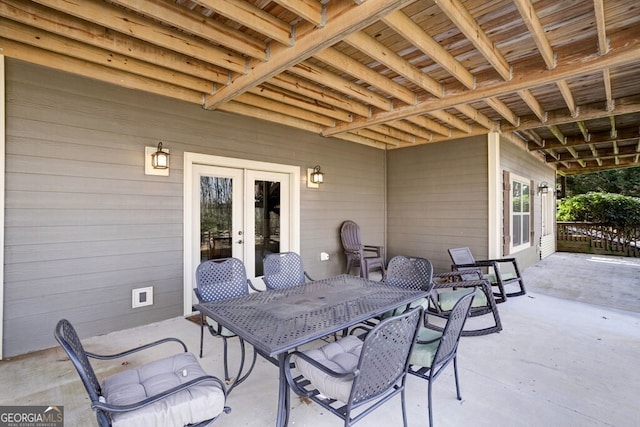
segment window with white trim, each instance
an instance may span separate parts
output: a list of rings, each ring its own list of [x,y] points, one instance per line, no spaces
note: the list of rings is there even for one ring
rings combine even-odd
[[[531,207],[530,198],[530,181],[511,174],[511,190],[510,195],[511,217],[511,253],[530,246]]]

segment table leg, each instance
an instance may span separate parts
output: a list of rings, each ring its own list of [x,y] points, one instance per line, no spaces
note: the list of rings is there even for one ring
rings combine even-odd
[[[279,385],[278,404],[276,426],[279,427],[285,427],[288,425],[290,402],[290,392],[285,374],[285,365],[286,353],[278,354],[279,378]]]

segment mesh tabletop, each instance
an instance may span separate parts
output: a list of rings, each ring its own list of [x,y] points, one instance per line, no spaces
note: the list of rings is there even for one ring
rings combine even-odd
[[[314,282],[301,286],[253,293],[249,295],[217,302],[198,304],[195,308],[243,338],[259,350],[270,356],[275,356],[301,345],[333,333],[426,296],[425,291],[404,289],[349,275],[342,275]]]

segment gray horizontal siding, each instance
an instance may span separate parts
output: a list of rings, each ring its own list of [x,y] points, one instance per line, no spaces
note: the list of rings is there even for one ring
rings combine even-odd
[[[488,206],[487,183],[487,145],[485,136],[443,143],[437,143],[388,152],[388,236],[389,256],[401,254],[426,257],[432,261],[435,271],[450,270],[450,260],[446,251],[449,247],[487,245],[487,212]]]
[[[204,110],[197,106],[86,79],[9,59],[7,63],[6,198],[4,305],[4,358],[55,345],[52,328],[62,316],[71,319],[83,336],[96,335],[181,315],[182,311],[183,155],[185,151],[299,166],[306,180],[306,169],[320,164],[327,180],[319,189],[307,189],[301,179],[301,253],[307,272],[318,278],[341,273],[345,265],[339,238],[339,227],[344,219],[359,220],[369,243],[384,244],[385,210],[384,151],[226,113]],[[160,140],[171,153],[170,177],[144,176],[144,146],[156,146]],[[154,305],[131,310],[131,289],[154,285]],[[320,251],[331,253],[330,262],[319,262]]]

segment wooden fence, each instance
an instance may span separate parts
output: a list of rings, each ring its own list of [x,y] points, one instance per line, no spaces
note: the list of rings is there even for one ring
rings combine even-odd
[[[623,230],[618,230],[608,225],[585,222],[557,222],[557,251],[581,253],[589,253],[607,255],[614,255],[634,257],[640,257],[640,226]]]

